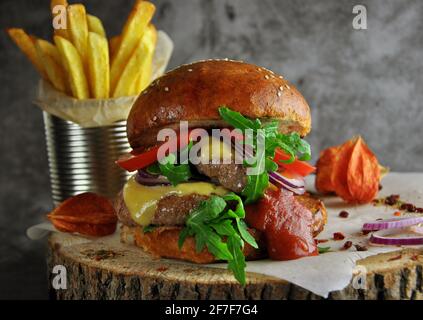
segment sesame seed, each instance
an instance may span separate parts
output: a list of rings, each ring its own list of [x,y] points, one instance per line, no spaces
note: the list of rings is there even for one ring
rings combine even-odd
[[[169,88],[167,87],[165,87],[164,90],[165,92],[169,92]]]
[[[286,87],[289,91],[290,87],[289,84],[288,86],[287,84]]]
[[[225,58],[224,61],[229,61],[229,58]]]
[[[284,79],[284,78],[281,74],[279,77],[280,79]]]
[[[261,68],[257,68],[258,71],[262,71],[262,69]]]
[[[153,119],[153,121],[156,121],[157,120],[157,116],[154,116]]]
[[[277,97],[281,97],[282,93],[283,92],[278,91],[277,95],[279,96]]]
[[[283,86],[281,86],[280,85],[279,90],[283,91]]]
[[[269,79],[270,78],[269,75],[265,75],[265,79]]]
[[[190,68],[189,70],[188,68],[188,72],[192,72],[194,70]]]

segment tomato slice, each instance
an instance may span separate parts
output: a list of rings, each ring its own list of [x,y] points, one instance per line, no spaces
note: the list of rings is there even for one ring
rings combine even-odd
[[[119,158],[116,162],[120,167],[130,172],[136,171],[136,170],[144,168],[156,162],[157,160],[157,154],[159,147],[155,147],[147,152],[141,154],[135,155],[131,153],[126,154]]]
[[[126,154],[119,158],[116,162],[120,167],[130,172],[145,168],[151,165],[160,160],[157,154],[161,146],[157,146],[143,153],[137,155],[135,151],[133,151],[130,153]],[[188,138],[182,139],[178,133],[176,146],[180,146],[180,148],[184,148],[188,143]],[[176,152],[178,150],[173,150],[173,148],[170,148],[169,152],[172,153]],[[192,131],[188,130],[188,137]]]
[[[297,159],[293,162],[288,164],[289,163],[284,163],[279,161],[285,161],[290,159],[290,156],[278,148],[275,153],[274,161],[279,165],[279,167],[284,169],[294,174],[298,174],[303,177],[307,176],[312,173],[316,171],[316,168],[308,163],[304,161],[301,161]]]

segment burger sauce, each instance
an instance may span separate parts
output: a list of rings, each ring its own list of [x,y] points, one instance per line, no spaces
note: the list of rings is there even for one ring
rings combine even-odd
[[[282,189],[276,190],[268,190],[265,195],[256,203],[246,207],[247,214],[246,220],[250,226],[263,232],[267,246],[268,255],[273,260],[291,260],[307,256],[313,256],[318,255],[318,251],[317,246],[313,238],[313,217],[310,211],[295,200],[293,193]]]

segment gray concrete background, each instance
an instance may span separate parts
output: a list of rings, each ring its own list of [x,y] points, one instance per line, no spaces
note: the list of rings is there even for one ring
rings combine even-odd
[[[370,1],[322,0],[281,1],[271,0],[175,0],[154,1],[158,7],[155,22],[159,28],[168,32],[175,42],[175,50],[170,67],[204,58],[227,58],[239,59],[265,66],[284,76],[299,87],[313,109],[313,132],[308,139],[312,144],[315,156],[324,147],[339,143],[356,134],[362,134],[379,157],[382,163],[397,171],[423,171],[423,125],[423,1],[374,0]],[[0,31],[0,204],[0,298],[45,298],[44,242],[31,242],[26,239],[24,233],[26,227],[40,221],[51,208],[49,183],[41,112],[31,104],[38,76],[26,59],[4,34]],[[0,4],[0,28],[20,26],[39,36],[46,37],[50,36],[49,0],[3,0]],[[87,0],[83,2],[92,13],[102,17],[111,36],[118,33],[133,1],[127,0]],[[352,28],[352,7],[356,4],[366,4],[368,9],[368,31],[357,31]]]

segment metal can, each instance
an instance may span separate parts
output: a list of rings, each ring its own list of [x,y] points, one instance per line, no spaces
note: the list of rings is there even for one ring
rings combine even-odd
[[[43,114],[50,175],[52,198],[55,205],[74,195],[90,191],[111,198],[116,196],[130,175],[114,163],[120,156],[130,151],[126,133],[126,121],[117,122],[110,126],[91,128],[84,128],[74,123],[63,120],[46,112]]]

